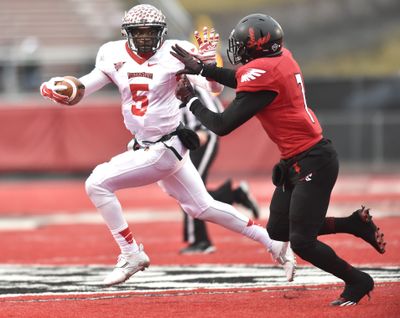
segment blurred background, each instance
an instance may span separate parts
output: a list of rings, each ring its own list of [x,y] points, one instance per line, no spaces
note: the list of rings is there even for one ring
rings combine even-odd
[[[302,68],[305,79],[308,104],[317,114],[325,130],[325,136],[334,140],[342,162],[342,169],[352,172],[400,173],[400,25],[400,0],[222,0],[182,1],[70,0],[0,0],[0,171],[3,176],[56,174],[75,175],[86,175],[97,165],[125,149],[130,137],[123,125],[117,89],[111,85],[87,98],[77,107],[61,107],[41,98],[39,91],[40,84],[53,76],[72,75],[79,77],[89,72],[93,67],[98,48],[107,41],[121,39],[120,26],[124,11],[137,4],[148,3],[158,7],[167,16],[169,38],[193,40],[193,30],[201,30],[204,25],[215,27],[221,37],[220,50],[225,67],[231,67],[226,58],[227,39],[231,31],[241,17],[251,13],[259,12],[271,15],[279,21],[285,31],[285,45],[292,51]],[[213,169],[215,175],[252,175],[269,174],[272,166],[278,159],[277,149],[265,137],[257,121],[253,119],[236,132],[222,139],[220,155]],[[225,105],[232,99],[235,92],[227,87],[220,97]]]

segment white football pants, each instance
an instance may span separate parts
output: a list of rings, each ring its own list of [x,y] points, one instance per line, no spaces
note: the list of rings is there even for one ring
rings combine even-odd
[[[167,142],[169,146],[173,146],[183,158],[180,162],[175,154],[161,142],[135,151],[131,150],[115,156],[111,160],[96,167],[86,181],[86,190],[91,200],[100,212],[112,232],[120,231],[127,227],[127,223],[123,215],[122,208],[114,192],[120,189],[143,186],[157,182],[161,188],[178,201],[184,211],[194,218],[198,218],[218,224],[233,231],[240,233],[263,244],[269,250],[271,246],[271,240],[265,228],[252,224],[248,217],[240,213],[232,206],[215,200],[209,195],[199,174],[189,158],[188,150],[182,145],[178,137],[174,136]]]

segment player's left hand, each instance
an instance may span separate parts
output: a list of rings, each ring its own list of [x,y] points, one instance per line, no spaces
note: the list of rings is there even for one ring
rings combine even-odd
[[[216,64],[217,46],[219,42],[219,34],[215,33],[215,29],[212,27],[209,33],[206,25],[203,29],[203,39],[197,30],[194,32],[194,36],[198,44],[198,53],[196,56],[205,64]]]
[[[184,74],[200,74],[202,70],[204,65],[202,61],[188,52],[177,44],[171,47],[172,49],[173,50],[169,53],[183,63],[186,67],[184,69],[180,70],[175,74],[178,76]]]
[[[178,81],[175,91],[176,98],[183,102],[182,103],[179,108],[183,107],[187,106],[186,105],[190,100],[192,98],[196,96],[195,92],[191,84],[186,75],[182,75]]]

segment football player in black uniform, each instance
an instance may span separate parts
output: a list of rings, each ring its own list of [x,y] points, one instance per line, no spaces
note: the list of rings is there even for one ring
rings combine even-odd
[[[178,74],[200,74],[224,85],[236,89],[236,97],[222,113],[214,113],[206,108],[196,96],[189,82],[183,76],[176,90],[177,97],[186,104],[202,124],[219,135],[226,135],[254,116],[258,118],[269,137],[279,147],[281,154],[281,161],[274,168],[273,181],[276,186],[271,202],[269,219],[267,229],[273,239],[283,241],[290,240],[293,251],[302,258],[319,268],[345,281],[345,288],[339,298],[331,303],[334,306],[347,306],[356,304],[374,288],[374,282],[370,275],[352,266],[337,255],[332,248],[317,239],[318,235],[336,233],[349,233],[360,237],[370,244],[380,253],[384,253],[386,244],[383,239],[383,235],[372,221],[367,208],[363,207],[346,218],[326,218],[331,193],[337,178],[339,165],[336,153],[331,141],[323,137],[322,130],[317,118],[306,102],[302,72],[290,51],[283,46],[283,32],[281,26],[272,17],[262,14],[252,14],[241,19],[232,32],[229,41],[228,56],[233,64],[244,64],[236,70],[217,67],[213,65],[205,65],[176,44],[170,53],[186,65]]]

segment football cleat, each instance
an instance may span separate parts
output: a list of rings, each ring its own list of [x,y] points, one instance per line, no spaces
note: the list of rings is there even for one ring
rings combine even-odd
[[[295,256],[290,246],[290,242],[285,242],[277,241],[273,240],[271,249],[269,251],[271,254],[273,260],[279,264],[283,266],[287,280],[289,282],[293,281],[296,271],[296,267],[297,265]]]
[[[113,271],[104,279],[103,283],[107,286],[111,286],[125,282],[128,279],[137,272],[145,270],[150,264],[150,260],[146,253],[144,252],[142,243],[140,244],[138,253],[133,253],[128,255],[124,254],[120,254],[116,265]]]
[[[353,301],[350,301],[342,297],[341,297],[336,300],[331,302],[330,306],[338,306],[342,307],[347,306],[352,306],[357,305],[357,303]]]
[[[372,220],[372,217],[369,212],[370,209],[363,206],[359,210],[355,211],[349,218],[350,218],[354,225],[354,235],[361,238],[367,242],[375,248],[381,254],[385,253],[386,242],[384,240],[384,234],[380,232],[380,228],[376,226]]]
[[[364,272],[360,272],[360,276],[355,282],[350,284],[346,283],[345,288],[343,292],[338,299],[330,303],[331,306],[340,306],[340,307],[357,305],[360,300],[367,295],[370,299],[370,293],[374,287],[374,282],[371,276]]]

